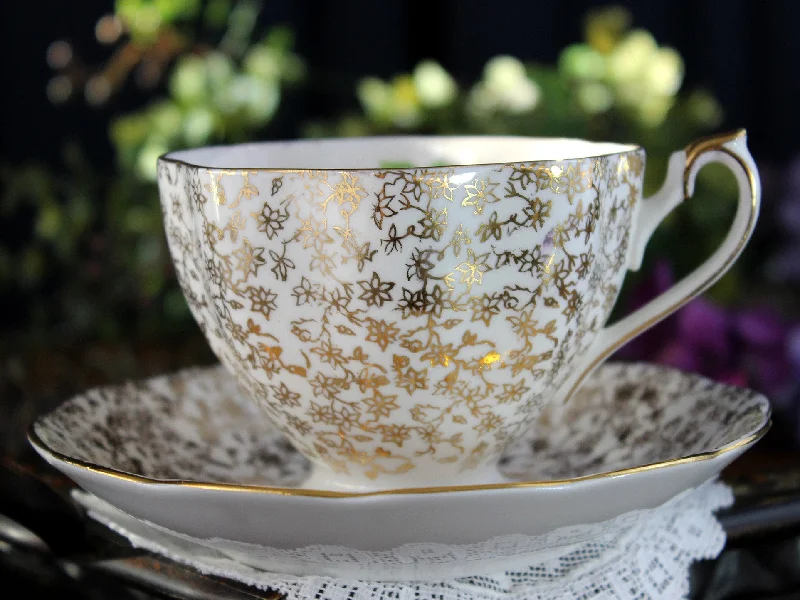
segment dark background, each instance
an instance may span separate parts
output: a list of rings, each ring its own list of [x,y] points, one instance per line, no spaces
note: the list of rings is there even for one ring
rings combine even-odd
[[[477,80],[488,58],[506,53],[526,61],[554,64],[562,48],[583,39],[582,20],[590,8],[610,5],[609,0],[510,0],[493,2],[461,0],[368,0],[332,2],[317,0],[264,0],[259,29],[286,23],[296,34],[295,51],[309,64],[313,92],[289,102],[270,126],[272,137],[296,137],[301,123],[313,118],[333,118],[357,103],[351,92],[361,75],[389,76],[408,71],[422,59],[434,58],[465,85]],[[748,145],[766,175],[766,163],[781,164],[800,156],[800,0],[641,0],[615,3],[630,9],[633,26],[649,30],[660,44],[675,47],[686,62],[684,89],[707,87],[725,109],[725,121],[720,129],[748,128]],[[134,110],[160,94],[129,85],[104,108],[90,108],[79,95],[65,105],[53,106],[44,91],[54,73],[46,63],[45,53],[52,41],[66,39],[89,65],[100,65],[112,50],[97,43],[93,30],[98,18],[113,11],[113,0],[0,0],[0,54],[2,58],[0,102],[0,164],[18,165],[34,161],[59,164],[65,141],[77,140],[93,165],[112,172],[115,152],[108,138],[109,119]],[[171,340],[111,342],[85,340],[59,351],[54,335],[28,353],[0,347],[0,510],[13,505],[67,549],[86,550],[80,521],[69,530],[61,512],[48,513],[44,494],[18,481],[20,471],[47,476],[66,490],[70,482],[47,473],[24,439],[25,428],[36,417],[82,389],[215,361],[196,328]],[[693,598],[788,598],[800,588],[798,549],[800,478],[796,448],[800,441],[800,383],[800,377],[769,437],[733,465],[726,477],[734,484],[738,500],[733,515],[749,529],[739,538],[729,529],[728,548],[718,561],[705,563],[695,573]],[[0,552],[0,577],[10,590],[12,582],[22,582],[30,597],[73,597],[63,579],[52,577],[57,568],[12,567]],[[761,239],[779,237],[778,217],[768,218],[781,194],[765,191]],[[23,245],[29,232],[15,222],[0,223],[0,244]],[[108,590],[81,582],[84,593],[74,596],[127,598],[116,585]],[[0,329],[5,337],[18,320],[13,309],[0,308]],[[751,244],[754,264],[763,264],[762,242]],[[125,268],[107,274],[97,285],[108,288]],[[790,528],[779,519],[781,508],[795,520]],[[11,303],[29,303],[32,297],[16,294]],[[762,514],[750,507],[761,502],[772,512]],[[757,295],[756,283],[740,296]],[[798,308],[794,293],[785,304]],[[112,311],[109,300],[98,310]],[[27,215],[15,217],[23,224]]]
[[[291,26],[297,37],[296,51],[308,61],[312,73],[338,78],[343,89],[360,75],[371,74],[386,77],[409,69],[421,59],[434,58],[459,79],[468,82],[476,80],[486,59],[505,52],[521,59],[554,63],[561,48],[582,38],[582,18],[591,7],[608,5],[608,1],[568,0],[509,0],[498,2],[459,0],[353,0],[337,2],[305,0],[265,0],[262,27],[283,23]],[[651,0],[616,3],[631,10],[634,26],[650,30],[661,45],[673,45],[686,60],[686,88],[702,85],[714,92],[725,109],[727,128],[747,127],[751,151],[758,159],[782,162],[800,149],[800,35],[797,24],[800,8],[795,0]],[[104,109],[92,109],[78,99],[64,106],[52,106],[44,92],[52,73],[45,60],[46,47],[56,39],[67,39],[88,63],[103,61],[109,51],[94,40],[94,22],[113,8],[112,0],[1,0],[0,5],[0,54],[3,58],[0,158],[12,163],[32,159],[57,161],[63,139],[78,138],[95,164],[112,166],[113,156],[105,128],[112,110],[137,107],[145,98],[133,86]],[[312,94],[310,99],[296,103],[282,121],[278,133],[282,138],[297,135],[296,126],[303,118],[333,115],[347,100]]]

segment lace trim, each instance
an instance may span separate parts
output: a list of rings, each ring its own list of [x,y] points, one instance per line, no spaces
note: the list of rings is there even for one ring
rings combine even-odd
[[[439,544],[414,544],[383,553],[354,551],[349,549],[317,546],[290,551],[205,540],[202,545],[196,540],[142,523],[83,491],[75,493],[76,499],[87,508],[91,516],[130,540],[132,544],[194,567],[204,573],[230,578],[261,589],[277,590],[291,599],[314,597],[335,600],[385,600],[401,598],[451,600],[535,598],[541,600],[569,597],[579,599],[647,599],[684,597],[688,592],[688,568],[695,560],[715,557],[724,547],[725,535],[713,512],[732,503],[731,489],[720,483],[710,482],[673,499],[655,510],[627,514],[599,525],[571,528],[572,543],[550,546],[547,540],[568,539],[562,531],[538,537],[506,536],[471,546],[450,546]],[[277,563],[285,561],[315,566],[318,572],[336,572],[339,576],[294,576],[265,571],[251,565],[255,562],[267,563],[267,557]],[[427,579],[414,583],[399,581],[359,581],[351,577],[380,571],[396,578]],[[454,565],[479,566],[493,569],[452,579]],[[509,548],[517,551],[511,560]],[[519,555],[522,549],[536,549]]]

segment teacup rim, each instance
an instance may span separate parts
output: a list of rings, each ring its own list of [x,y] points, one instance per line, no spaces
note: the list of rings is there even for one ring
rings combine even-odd
[[[262,172],[290,173],[309,172],[357,173],[374,173],[430,171],[481,168],[485,169],[527,165],[543,165],[575,161],[582,161],[629,154],[645,153],[645,149],[639,144],[635,143],[604,141],[575,137],[507,135],[381,135],[379,136],[364,136],[282,139],[201,146],[172,150],[159,156],[156,162],[174,164],[197,170],[202,170],[210,172],[239,171],[251,173]],[[401,139],[406,141],[413,140],[448,139],[471,140],[500,140],[507,139],[556,142],[568,142],[598,144],[609,144],[619,147],[614,151],[589,155],[502,162],[482,162],[459,164],[440,164],[427,166],[353,167],[321,167],[317,168],[277,167],[212,166],[174,157],[179,153],[190,153],[201,150],[227,150],[247,146],[266,146],[276,144],[288,144],[320,142],[329,143],[360,141],[392,141]]]

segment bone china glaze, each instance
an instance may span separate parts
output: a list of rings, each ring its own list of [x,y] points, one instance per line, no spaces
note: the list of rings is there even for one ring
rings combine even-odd
[[[576,141],[515,138],[387,138],[259,144],[173,153],[159,161],[159,184],[169,244],[183,291],[214,352],[293,444],[318,465],[316,476],[353,489],[469,481],[533,424],[545,402],[563,401],[598,353],[595,342],[613,307],[632,255],[644,170],[644,152],[637,147]],[[472,166],[369,169],[383,160],[428,164],[475,162]]]

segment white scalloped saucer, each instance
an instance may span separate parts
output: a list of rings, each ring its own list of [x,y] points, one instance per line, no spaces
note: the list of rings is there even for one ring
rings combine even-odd
[[[511,483],[393,490],[361,494],[300,487],[310,466],[273,428],[222,367],[191,369],[145,381],[91,390],[70,400],[32,425],[30,441],[44,458],[90,492],[123,512],[193,543],[201,543],[258,568],[291,574],[325,574],[343,577],[422,579],[443,568],[454,577],[522,559],[542,549],[585,541],[614,527],[628,526],[650,510],[715,476],[769,429],[770,409],[766,398],[750,390],[728,386],[652,364],[612,364],[604,365],[565,406],[551,407],[528,436],[509,450],[497,467]]]

